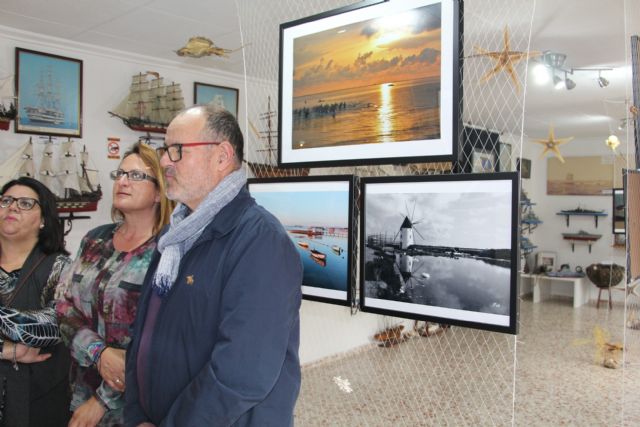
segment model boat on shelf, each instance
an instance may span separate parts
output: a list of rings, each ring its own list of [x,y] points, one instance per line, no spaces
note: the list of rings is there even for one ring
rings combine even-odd
[[[562,210],[557,214],[562,215],[586,215],[591,216],[596,215],[600,216],[604,216],[608,215],[603,211],[605,210],[597,210],[585,209],[580,207],[576,207],[578,208],[567,210]]]
[[[56,197],[56,204],[58,213],[88,212],[97,210],[98,202],[102,196],[101,188],[98,182],[98,170],[89,168],[89,155],[84,146],[78,159],[73,140],[69,139],[61,144],[54,144],[51,139],[45,142],[39,167],[36,172],[33,151],[33,143],[32,138],[16,153],[0,166],[0,184],[12,179],[24,176],[31,177],[39,180],[51,190]]]
[[[600,234],[595,234],[589,233],[583,230],[578,231],[580,232],[574,233],[562,233],[564,240],[571,240],[591,242],[598,240],[603,236]]]
[[[566,218],[566,224],[568,228],[570,221],[569,217],[574,216],[590,216],[594,217],[595,225],[597,228],[598,224],[598,218],[601,217],[607,216],[607,213],[602,210],[596,210],[586,209],[579,207],[574,209],[568,210],[562,210],[559,212],[557,212],[557,215],[564,215]]]
[[[183,95],[180,85],[175,83],[165,84],[163,78],[156,72],[148,71],[133,76],[128,95],[124,99],[114,110],[109,112],[112,116],[120,118],[126,126],[135,131],[165,133],[168,125],[178,112],[185,107]]]
[[[529,212],[522,216],[521,222],[524,224],[541,224],[542,222],[533,212]]]
[[[14,84],[13,74],[9,76],[0,79],[0,130],[8,130],[11,120],[14,120],[17,112],[15,107]]]

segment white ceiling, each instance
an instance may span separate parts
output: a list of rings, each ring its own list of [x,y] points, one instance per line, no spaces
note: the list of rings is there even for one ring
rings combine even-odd
[[[616,130],[621,118],[625,117],[627,93],[630,88],[630,71],[627,55],[628,34],[633,34],[633,29],[625,28],[640,15],[631,7],[635,0],[531,0],[534,10],[532,30],[531,50],[563,52],[567,55],[565,68],[615,68],[604,74],[611,83],[607,88],[599,88],[595,80],[597,73],[577,72],[570,76],[578,84],[573,91],[555,90],[549,85],[542,87],[535,85],[529,72],[524,127],[525,135],[535,138],[545,137],[550,123],[555,125],[557,136],[603,137]],[[236,49],[242,45],[239,15],[237,4],[251,8],[251,0],[222,1],[214,0],[0,0],[0,25],[103,47],[240,74],[244,72],[243,55],[238,53],[231,54],[229,58],[207,57],[196,59],[176,56],[174,51],[183,46],[191,36],[198,35],[210,38],[219,46],[229,49]],[[246,55],[252,55],[252,49],[259,44],[246,39]],[[503,23],[495,26],[496,40],[502,40]],[[322,4],[315,0],[307,0],[317,9],[322,10]],[[528,24],[528,16],[514,16],[509,22],[521,19]],[[267,1],[280,8],[279,0],[261,0],[261,6]],[[501,50],[501,45],[485,47],[491,50]],[[495,79],[508,79],[504,73]]]

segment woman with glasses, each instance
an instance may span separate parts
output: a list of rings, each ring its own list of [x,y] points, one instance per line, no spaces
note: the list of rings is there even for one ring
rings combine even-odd
[[[70,261],[64,248],[63,229],[58,217],[54,196],[45,185],[32,178],[22,177],[4,184],[0,192],[0,426],[66,426],[69,418],[69,352],[60,340],[56,317],[54,296],[61,272]]]
[[[174,205],[164,196],[165,186],[159,161],[153,149],[139,141],[126,153],[118,169],[110,173],[113,181],[112,223],[95,228],[83,238],[77,257],[62,278],[63,297],[57,302],[57,309],[62,337],[69,346],[72,358],[71,379],[73,392],[71,406],[73,413],[69,426],[114,426],[123,424],[123,413],[125,383],[124,370],[125,350],[130,340],[129,327],[135,317],[140,288],[156,245],[155,236],[168,221]]]

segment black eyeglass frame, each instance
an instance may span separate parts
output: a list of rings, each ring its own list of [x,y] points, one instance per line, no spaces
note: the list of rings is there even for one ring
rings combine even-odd
[[[118,169],[110,172],[110,178],[115,181],[119,180],[124,176],[126,176],[128,180],[136,182],[140,182],[146,180],[150,181],[157,185],[159,184],[158,179],[142,171],[137,169],[133,169],[128,171],[125,171],[121,169]],[[135,178],[131,175],[134,173],[141,174],[141,178]]]
[[[200,142],[182,143],[178,143],[170,145],[163,145],[155,149],[158,156],[160,159],[166,152],[171,162],[179,162],[182,158],[182,148],[185,147],[203,146],[210,145],[220,145],[225,141],[211,141],[209,142]],[[173,159],[176,155],[177,152],[177,159]]]
[[[15,201],[18,209],[26,211],[32,210],[36,204],[40,205],[39,200],[29,197],[15,197],[8,195],[2,195],[0,198],[0,208],[9,208]],[[20,204],[25,201],[33,203],[28,207],[22,207]],[[7,203],[5,207],[5,202],[6,198],[10,200],[8,204]]]

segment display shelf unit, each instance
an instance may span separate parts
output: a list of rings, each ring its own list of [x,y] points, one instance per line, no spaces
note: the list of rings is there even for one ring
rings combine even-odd
[[[572,210],[574,211],[564,210],[556,213],[557,215],[566,216],[566,226],[569,227],[570,223],[570,216],[590,216],[594,217],[595,225],[596,229],[598,226],[598,217],[605,217],[609,215],[603,211],[595,211],[584,209],[582,210]]]

